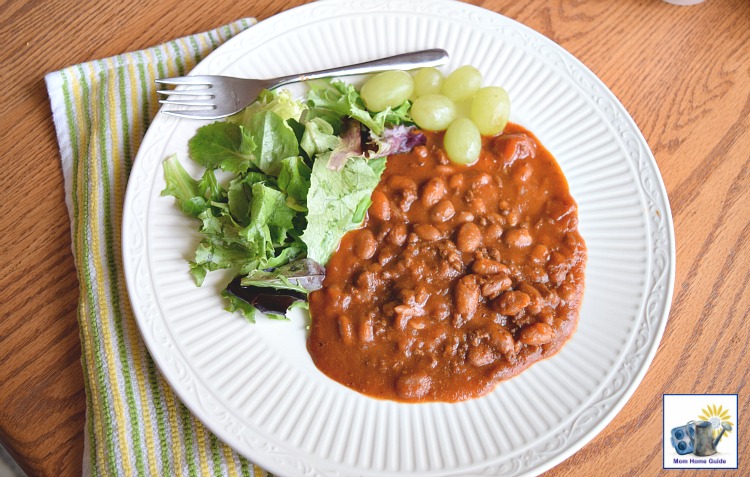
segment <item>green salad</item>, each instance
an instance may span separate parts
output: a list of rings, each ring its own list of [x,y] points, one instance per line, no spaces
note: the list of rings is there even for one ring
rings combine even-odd
[[[256,102],[235,116],[201,127],[188,143],[189,158],[206,168],[202,178],[195,180],[186,171],[175,154],[163,162],[166,186],[161,194],[174,196],[180,209],[186,214],[200,220],[201,241],[189,266],[196,285],[201,286],[208,271],[234,268],[246,284],[305,292],[296,276],[285,275],[283,266],[302,259],[325,265],[345,233],[360,226],[370,203],[370,197],[385,167],[386,155],[407,151],[421,140],[408,114],[410,103],[404,98],[398,106],[373,113],[367,109],[359,93],[352,85],[337,81],[312,81],[305,101],[296,101],[288,91],[264,91]],[[230,310],[238,310],[253,321],[257,307],[225,291]],[[231,178],[226,185],[220,184],[215,173],[217,169],[230,173]]]
[[[443,145],[449,158],[456,163],[470,165],[478,159],[482,144],[481,135],[498,135],[507,124],[510,108],[507,92],[498,86],[481,87],[482,73],[468,65],[456,69],[446,79],[436,68],[422,68],[413,75],[402,71],[387,71],[370,77],[359,91],[352,85],[339,81],[321,80],[308,82],[309,90],[304,100],[295,100],[288,91],[263,91],[251,106],[231,117],[199,128],[188,144],[189,158],[206,168],[200,180],[189,175],[174,154],[163,162],[166,186],[161,194],[174,196],[181,211],[200,221],[201,241],[189,266],[196,285],[201,286],[209,270],[234,269],[237,275],[224,292],[228,311],[239,311],[252,322],[258,310],[273,318],[284,318],[287,308],[306,305],[306,293],[322,286],[324,267],[345,233],[361,226],[389,155],[407,152],[426,141],[419,129],[444,132]],[[231,175],[228,181],[216,179],[217,169]]]

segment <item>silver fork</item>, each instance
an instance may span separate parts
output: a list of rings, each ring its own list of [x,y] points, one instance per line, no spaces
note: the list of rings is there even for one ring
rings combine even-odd
[[[273,89],[286,84],[327,77],[356,75],[397,69],[406,71],[417,67],[438,66],[444,64],[448,59],[448,53],[441,49],[429,49],[346,66],[321,70],[307,73],[267,79],[248,79],[224,76],[199,75],[157,79],[158,84],[181,86],[195,86],[199,88],[183,88],[157,91],[170,98],[160,100],[160,104],[169,105],[188,106],[192,109],[176,110],[161,110],[162,113],[183,118],[200,119],[218,119],[237,113],[252,103],[263,89]],[[184,96],[193,96],[192,100]]]

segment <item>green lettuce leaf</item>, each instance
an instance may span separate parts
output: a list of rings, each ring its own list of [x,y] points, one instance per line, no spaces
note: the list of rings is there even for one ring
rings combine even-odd
[[[374,115],[367,110],[361,97],[353,85],[341,81],[317,80],[309,82],[311,88],[308,94],[308,106],[307,121],[317,117],[323,119],[332,125],[336,133],[340,132],[343,118],[347,116],[357,120],[378,135],[382,133],[386,124],[400,124],[406,122],[412,122],[408,114],[410,103],[406,101],[395,109],[389,108]]]
[[[226,171],[237,173],[244,173],[253,166],[254,151],[257,147],[251,136],[245,133],[240,125],[227,122],[216,122],[199,128],[196,133],[188,142],[188,149],[190,157],[199,164],[209,169],[221,168]]]
[[[268,271],[261,269],[254,270],[241,280],[241,286],[250,286],[267,287],[279,289],[294,290],[304,294],[321,288],[323,280],[325,277],[325,269],[319,264],[308,258],[303,258],[292,261],[282,266],[271,269]]]
[[[211,201],[220,200],[224,191],[218,183],[212,170],[206,170],[200,180],[193,179],[187,172],[174,154],[162,162],[166,185],[165,189],[160,192],[162,196],[171,195],[175,198],[179,207],[184,213],[193,217],[197,217],[209,207]]]
[[[278,267],[284,265],[297,258],[301,255],[306,252],[306,248],[301,241],[295,239],[290,243],[276,248],[274,254],[257,258],[251,261],[247,261],[241,268],[239,274],[242,275],[247,275],[256,270],[263,270]]]
[[[204,238],[198,246],[195,253],[195,259],[189,263],[191,273],[197,286],[201,286],[208,271],[239,267],[252,257],[253,253],[241,244],[236,242],[230,242],[226,243],[208,238]]]
[[[287,236],[287,231],[293,228],[293,219],[297,212],[288,206],[285,194],[261,182],[252,185],[252,198],[250,204],[250,221],[248,226],[242,229],[240,233],[245,239],[249,247],[257,255],[261,257],[267,257],[274,254],[274,248],[283,244]]]
[[[259,172],[248,172],[248,173],[231,180],[227,189],[228,210],[233,218],[239,226],[244,227],[250,224],[250,205],[252,198],[252,188],[255,183],[264,182],[271,182],[274,180],[269,176]]]
[[[230,312],[239,311],[245,319],[247,319],[251,324],[256,322],[256,317],[257,309],[251,304],[229,292],[227,290],[222,291],[222,295],[227,301],[227,305],[225,309]]]
[[[278,188],[287,195],[289,200],[288,205],[295,210],[303,212],[307,211],[306,205],[307,196],[310,186],[311,169],[300,156],[285,158],[281,163],[281,169],[278,179]]]
[[[175,197],[178,205],[184,213],[195,217],[207,208],[208,204],[200,192],[199,181],[192,178],[183,167],[177,158],[175,153],[162,162],[166,185],[165,189],[161,191],[161,196],[171,195]]]
[[[335,135],[333,126],[321,117],[316,117],[307,121],[304,125],[305,129],[299,146],[304,150],[308,157],[314,157],[319,154],[332,150],[339,146],[341,141],[339,137]]]
[[[228,121],[237,124],[246,124],[251,117],[256,114],[271,111],[285,120],[292,119],[298,122],[306,106],[304,103],[294,100],[291,94],[288,90],[274,90],[276,91],[262,90],[255,102],[240,112],[226,119]]]
[[[371,193],[377,185],[385,166],[385,158],[380,158],[369,161],[361,157],[350,158],[340,171],[333,171],[327,168],[330,154],[319,156],[312,168],[311,185],[307,200],[309,210],[307,218],[308,224],[301,238],[307,247],[309,258],[323,265],[327,263],[345,233],[360,226],[370,202]]]
[[[251,116],[245,125],[241,126],[244,133],[255,146],[250,159],[257,168],[266,174],[277,176],[281,169],[281,161],[286,158],[298,155],[299,147],[295,133],[279,115],[272,111],[266,111]]]

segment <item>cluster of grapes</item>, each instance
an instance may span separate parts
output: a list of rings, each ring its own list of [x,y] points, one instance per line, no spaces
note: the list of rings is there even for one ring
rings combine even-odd
[[[457,69],[446,77],[436,68],[422,68],[413,75],[403,71],[389,71],[373,76],[362,86],[361,95],[368,109],[377,112],[390,107],[395,108],[410,98],[413,102],[409,113],[419,128],[432,131],[445,131],[444,146],[449,158],[455,163],[472,164],[478,159],[482,144],[481,135],[492,136],[502,133],[508,121],[510,110],[510,101],[507,93],[502,87],[490,86],[482,87],[483,77],[474,66],[466,65]]]

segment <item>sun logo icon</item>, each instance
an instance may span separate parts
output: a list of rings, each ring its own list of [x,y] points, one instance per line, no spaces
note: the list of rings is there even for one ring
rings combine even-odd
[[[702,414],[698,415],[698,419],[706,421],[710,423],[713,431],[714,438],[718,437],[719,433],[727,427],[722,427],[723,422],[729,424],[729,429],[725,430],[726,434],[731,433],[731,429],[735,425],[728,419],[731,419],[727,409],[723,409],[723,406],[709,405],[701,410]]]

